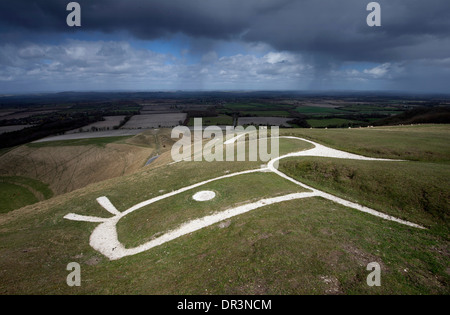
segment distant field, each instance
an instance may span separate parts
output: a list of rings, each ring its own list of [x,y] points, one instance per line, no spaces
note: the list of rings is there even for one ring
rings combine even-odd
[[[364,114],[373,113],[383,113],[394,114],[402,112],[406,110],[398,106],[387,106],[372,104],[359,104],[357,105],[348,105],[344,107],[340,108],[340,109],[344,111],[355,112]]]
[[[330,126],[334,126],[338,127],[345,126],[349,124],[362,124],[362,125],[367,124],[361,121],[352,120],[336,118],[332,118],[328,119],[308,119],[307,122],[311,127],[316,128],[321,128]]]
[[[181,113],[181,111],[179,110],[157,110],[153,111],[141,110],[140,113],[142,115],[147,115],[162,114],[166,114]]]
[[[184,122],[188,115],[184,113],[173,113],[169,114],[165,114],[143,115],[136,115],[131,118],[121,129],[138,129],[159,128],[163,128],[172,127],[180,125]]]
[[[262,117],[286,117],[290,116],[289,112],[280,110],[276,110],[260,111],[254,110],[256,111],[242,111],[240,112],[242,116],[248,115]]]
[[[113,130],[114,127],[118,127],[119,126],[121,121],[126,117],[124,116],[105,116],[103,121],[99,121],[85,126],[68,132],[66,134],[91,131],[94,129],[101,130]]]
[[[248,102],[250,103],[228,103],[224,105],[224,107],[230,110],[257,110],[263,108],[273,108],[272,104],[256,103]]]
[[[32,125],[13,125],[11,126],[1,126],[0,129],[0,134],[16,131],[24,129],[30,127],[32,127]]]
[[[290,126],[287,122],[291,120],[292,120],[292,118],[270,117],[240,117],[238,120],[238,125],[252,125],[250,124],[259,125],[268,125],[279,126],[290,127]]]
[[[28,111],[18,112],[4,116],[1,117],[2,120],[16,119],[20,119],[27,118],[32,116],[43,115],[53,113],[57,111],[58,110],[43,110],[39,111]]]
[[[143,105],[141,111],[141,112],[148,111],[171,111],[176,110],[176,107],[174,105],[166,104],[161,105],[159,104],[156,104],[152,105]]]
[[[202,117],[202,125],[205,126],[219,126],[224,125],[229,126],[233,125],[233,117],[226,115],[220,115],[216,117]],[[188,126],[194,126],[194,119],[191,118],[189,121]]]
[[[301,106],[294,109],[298,112],[302,114],[341,114],[344,113],[340,110],[334,108],[328,107],[308,106]]]

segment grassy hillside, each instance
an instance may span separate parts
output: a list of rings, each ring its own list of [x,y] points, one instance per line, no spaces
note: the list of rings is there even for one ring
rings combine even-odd
[[[380,158],[405,159],[413,161],[446,162],[450,162],[450,143],[448,140],[450,129],[449,125],[420,125],[418,126],[399,126],[367,128],[339,129],[288,129],[281,132],[285,135],[291,135],[313,140],[328,146],[349,152],[362,155]]]
[[[32,143],[12,149],[0,156],[0,176],[19,176],[24,177],[47,184],[52,191],[57,195],[66,193],[100,181],[132,173],[142,168],[150,157],[166,151],[170,148],[173,142],[167,129],[156,132],[151,131],[132,137],[115,137],[57,141],[37,143]],[[20,202],[15,206],[6,207],[12,210],[31,203],[31,200],[38,201],[44,199],[28,198],[27,202]]]
[[[53,193],[46,184],[33,179],[16,176],[0,176],[0,213],[4,213],[41,201],[46,200],[52,197]]]
[[[449,235],[450,227],[450,189],[450,165],[444,164],[409,162],[397,162],[393,163],[344,160],[333,160],[321,158],[306,158],[302,159],[288,159],[281,162],[280,170],[285,173],[303,182],[333,194],[370,207],[382,209],[386,213],[401,218],[414,221],[430,228],[439,229],[443,236]]]
[[[450,153],[448,144],[449,126],[408,127],[334,130],[286,129],[282,133],[306,137],[333,147],[369,156],[407,159],[412,161],[387,164],[381,162],[349,161],[319,158],[305,158],[282,161],[281,169],[314,187],[328,191],[347,199],[360,202],[385,213],[394,214],[410,221],[426,225],[429,229],[421,230],[378,218],[321,198],[310,198],[279,203],[254,210],[184,236],[139,254],[111,261],[89,246],[89,238],[97,223],[75,222],[62,218],[69,213],[101,217],[111,216],[95,200],[105,195],[120,212],[142,201],[209,179],[239,171],[260,168],[262,162],[182,162],[170,164],[170,152],[163,152],[155,162],[130,174],[102,181],[5,214],[0,214],[0,294],[37,293],[76,294],[405,294],[449,294],[448,183]],[[123,218],[118,225],[118,237],[128,247],[139,245],[191,219],[262,198],[306,190],[270,173],[255,173],[234,177],[204,185],[142,208]],[[68,287],[66,265],[76,261],[81,265],[82,287]],[[382,267],[381,287],[368,287],[366,265],[377,261]],[[202,203],[192,200],[192,194],[205,189],[216,191],[217,198]],[[281,141],[283,153],[311,148],[304,142]],[[428,208],[424,202],[422,191],[428,196]]]
[[[143,166],[151,155],[167,150],[160,142],[167,138],[166,134],[157,136],[150,133],[130,137],[122,137],[100,138],[33,143],[19,147],[3,155],[0,159],[0,174],[17,174],[34,178],[50,184],[56,194],[65,193],[102,180],[131,173]]]

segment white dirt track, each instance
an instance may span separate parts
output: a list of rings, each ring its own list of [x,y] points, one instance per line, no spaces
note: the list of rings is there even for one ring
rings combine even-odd
[[[100,205],[114,216],[107,218],[102,218],[69,214],[64,217],[69,220],[99,223],[90,236],[90,245],[111,260],[115,260],[140,253],[185,235],[239,215],[262,207],[286,201],[314,197],[320,197],[342,205],[346,207],[352,208],[386,220],[392,221],[415,228],[424,229],[422,226],[390,216],[375,210],[332,195],[308,186],[294,179],[279,171],[276,167],[278,161],[284,158],[306,156],[361,160],[384,161],[399,161],[395,160],[380,159],[361,156],[330,148],[306,139],[295,137],[282,136],[278,138],[294,139],[307,142],[314,145],[313,149],[287,154],[271,160],[265,168],[245,171],[218,177],[185,187],[175,191],[147,200],[136,205],[123,212],[119,212],[105,196],[97,199]],[[262,199],[258,201],[229,209],[187,222],[175,229],[167,232],[163,235],[135,248],[125,248],[118,239],[116,226],[121,218],[135,211],[153,203],[219,180],[256,172],[272,172],[299,186],[310,190],[310,192],[295,193],[277,197]],[[224,144],[232,143],[243,135],[240,135],[226,141]]]

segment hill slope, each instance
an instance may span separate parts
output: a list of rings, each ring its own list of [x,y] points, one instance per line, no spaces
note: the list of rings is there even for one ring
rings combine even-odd
[[[20,176],[36,180],[48,185],[55,195],[66,193],[104,180],[129,174],[135,172],[144,166],[150,157],[168,150],[173,142],[168,136],[168,131],[151,131],[132,137],[117,137],[59,141],[38,143],[32,143],[15,148],[0,156],[0,178],[11,176]]]
[[[69,213],[92,217],[105,218],[111,217],[112,206],[121,213],[142,202],[218,176],[227,176],[236,172],[261,169],[261,162],[182,162],[170,164],[170,152],[163,153],[154,164],[127,175],[106,180],[0,216],[0,293],[113,294],[145,293],[150,294],[419,294],[449,294],[449,273],[448,202],[443,201],[438,214],[412,202],[418,188],[434,187],[441,190],[438,194],[448,194],[448,174],[450,166],[449,125],[341,130],[284,129],[283,134],[294,134],[340,149],[368,156],[410,159],[395,170],[395,178],[405,182],[401,190],[411,208],[403,209],[389,203],[389,198],[395,199],[398,193],[389,197],[388,190],[374,191],[358,185],[351,186],[347,181],[353,171],[356,184],[364,182],[371,172],[381,186],[396,182],[389,178],[384,184],[380,178],[382,173],[390,174],[390,168],[381,162],[359,161],[350,165],[332,158],[294,158],[293,170],[299,164],[304,171],[295,174],[299,180],[307,179],[310,186],[335,193],[342,183],[341,197],[357,202],[367,200],[376,210],[422,224],[430,229],[422,230],[379,218],[318,197],[287,201],[261,207],[175,239],[138,254],[111,261],[89,245],[91,234],[99,223],[80,222],[63,219]],[[258,172],[226,178],[202,185],[142,207],[119,222],[117,235],[128,249],[156,238],[189,220],[194,220],[221,210],[290,193],[304,193],[309,191],[270,173]],[[71,261],[81,264],[82,287],[68,287],[65,281],[68,274],[66,267]],[[378,262],[382,269],[382,287],[368,287],[366,265],[371,262]],[[433,172],[433,182],[426,178],[412,182],[410,172],[422,167]],[[284,152],[310,149],[306,143],[280,142]],[[217,196],[211,200],[199,202],[192,199],[194,194],[204,190],[213,190]],[[95,199],[106,196],[112,205],[102,205]],[[320,175],[332,174],[333,182],[324,181]],[[442,183],[435,187],[434,181]]]

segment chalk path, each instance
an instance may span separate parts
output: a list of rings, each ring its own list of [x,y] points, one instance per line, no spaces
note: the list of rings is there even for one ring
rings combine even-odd
[[[392,221],[415,228],[424,229],[422,226],[390,216],[375,210],[332,195],[306,185],[279,171],[276,166],[279,160],[290,157],[309,156],[362,160],[385,161],[399,161],[366,157],[330,148],[306,139],[296,137],[282,136],[278,138],[294,139],[304,141],[314,145],[313,149],[287,154],[271,160],[265,168],[239,172],[218,177],[200,182],[142,202],[130,208],[123,212],[119,212],[105,196],[97,199],[98,203],[113,216],[109,218],[103,218],[79,215],[71,213],[63,217],[69,220],[99,223],[90,236],[90,246],[112,260],[116,260],[128,256],[140,253],[185,235],[231,218],[262,207],[286,201],[314,197],[320,197],[334,202],[372,215],[387,220]],[[297,185],[310,190],[310,192],[295,193],[277,197],[262,199],[258,201],[236,207],[187,222],[163,235],[135,248],[125,248],[118,239],[117,224],[121,218],[135,211],[153,203],[219,180],[257,172],[272,172]],[[239,135],[227,141],[223,144],[228,144],[236,141],[243,135]]]

